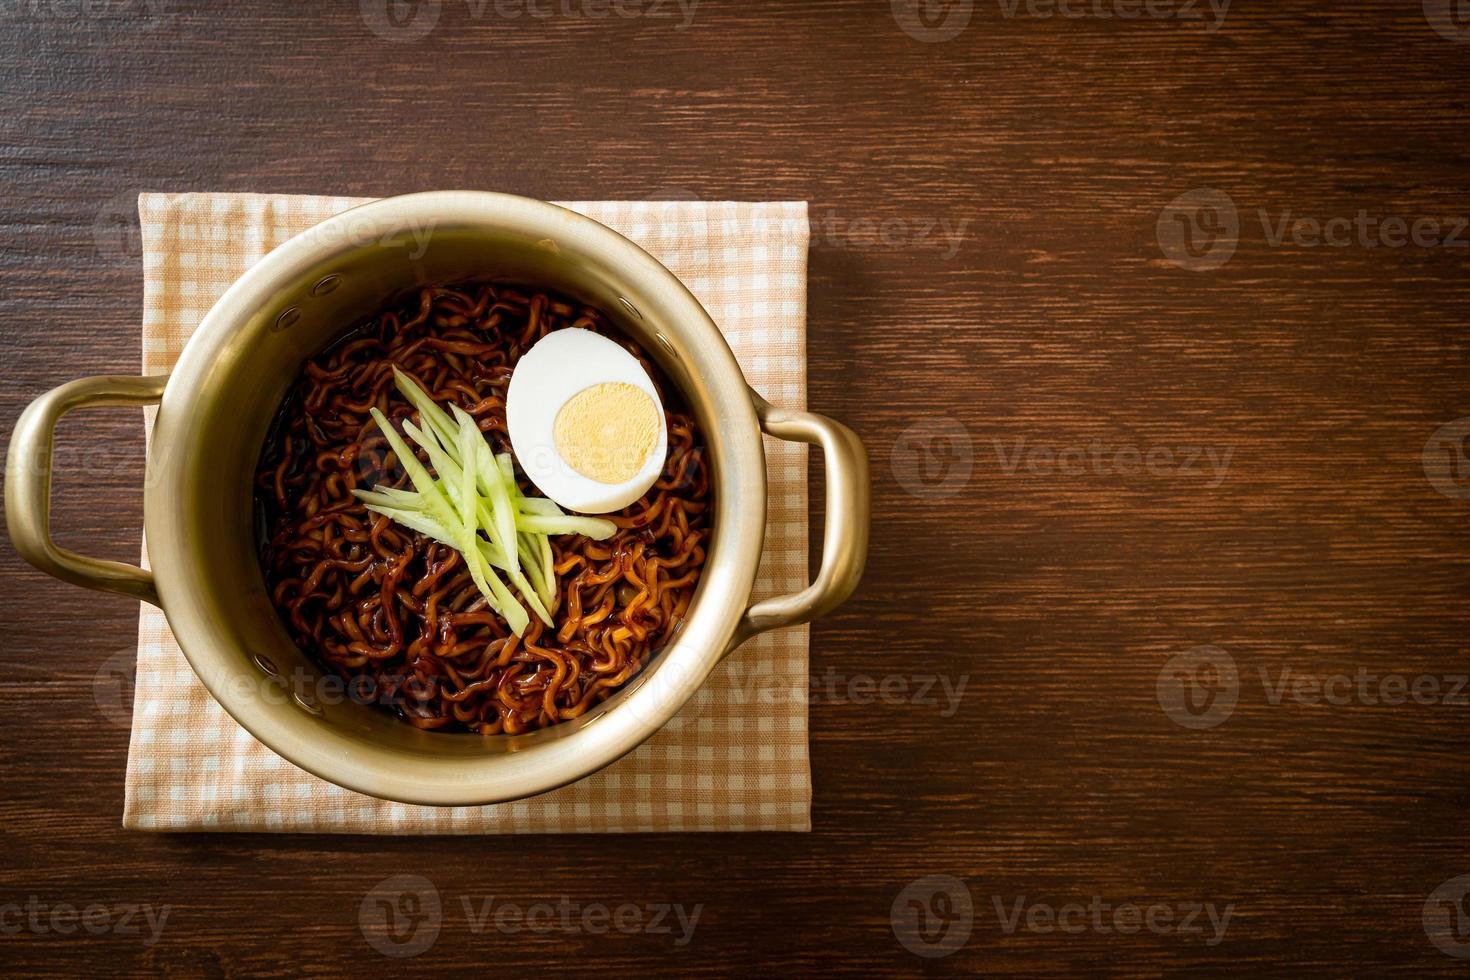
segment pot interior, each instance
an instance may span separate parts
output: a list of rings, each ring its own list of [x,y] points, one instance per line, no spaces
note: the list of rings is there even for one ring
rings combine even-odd
[[[328,779],[391,798],[407,798],[375,782],[375,767],[540,751],[551,743],[588,734],[662,670],[688,670],[696,687],[720,656],[752,586],[765,518],[764,458],[745,383],[724,344],[696,323],[678,322],[691,299],[661,267],[633,268],[622,254],[614,263],[573,235],[487,225],[484,221],[385,224],[365,219],[356,228],[348,211],[330,232],[322,225],[281,248],[296,257],[264,273],[271,257],[250,273],[211,311],[168,386],[156,427],[153,466],[163,485],[148,498],[149,539],[168,538],[154,555],[164,607],[197,672],[225,707],[278,753]],[[710,457],[714,517],[706,563],[689,615],[678,633],[623,690],[582,717],[522,736],[481,736],[419,731],[383,708],[361,702],[292,642],[269,599],[257,555],[252,479],[268,430],[305,360],[346,334],[391,298],[420,286],[469,279],[493,279],[553,289],[604,310],[616,326],[638,341],[678,390],[703,430]],[[316,738],[329,731],[329,748],[310,760],[290,751],[286,741]],[[657,725],[664,705],[644,698],[640,710]],[[512,797],[470,790],[463,801]],[[739,553],[740,560],[720,562],[725,552]]]

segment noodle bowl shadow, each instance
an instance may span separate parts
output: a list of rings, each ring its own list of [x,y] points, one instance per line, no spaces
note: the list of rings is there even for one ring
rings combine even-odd
[[[6,482],[7,526],[18,553],[42,570],[79,585],[130,595],[161,606],[186,657],[214,698],[259,741],[302,769],[351,790],[408,804],[465,805],[502,802],[546,792],[591,774],[629,752],[669,721],[726,655],[755,633],[811,620],[841,603],[859,581],[867,548],[869,489],[865,452],[852,431],[821,415],[772,407],[749,388],[724,338],[693,295],[665,268],[627,239],[589,218],[540,201],[481,192],[435,192],[385,199],[345,212],[286,242],[241,276],[206,315],[167,378],[107,377],[80,379],[37,398],[17,423],[11,443]],[[327,673],[292,643],[270,601],[254,550],[253,472],[269,426],[303,363],[393,296],[427,284],[488,278],[545,286],[601,309],[654,360],[681,395],[705,435],[715,512],[704,571],[684,624],[641,673],[615,695],[577,719],[521,736],[481,736],[422,732],[369,703],[271,694],[270,676],[320,678]],[[87,557],[62,549],[50,539],[48,515],[53,428],[66,411],[91,405],[143,405],[159,403],[148,464],[144,522],[152,570]],[[827,515],[821,568],[812,583],[799,593],[751,602],[768,507],[762,434],[821,446],[827,469]],[[435,229],[418,255],[387,245],[416,227]],[[371,234],[337,234],[348,226]]]

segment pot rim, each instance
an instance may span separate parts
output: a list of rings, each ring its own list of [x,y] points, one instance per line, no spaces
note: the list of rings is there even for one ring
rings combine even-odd
[[[636,244],[593,219],[543,201],[492,192],[436,191],[386,198],[343,211],[284,242],[240,276],[210,309],[186,344],[168,380],[152,433],[144,524],[160,604],[185,657],[214,700],[248,732],[283,759],[329,782],[373,797],[413,804],[448,806],[503,802],[547,792],[593,774],[630,752],[664,726],[704,682],[735,641],[754,584],[766,522],[766,474],[760,422],[743,374],[716,323],[676,276]],[[683,338],[704,365],[695,372],[718,410],[719,435],[706,433],[717,473],[729,473],[738,484],[717,480],[716,517],[697,603],[678,635],[657,654],[656,669],[647,670],[614,696],[622,700],[590,723],[563,734],[556,725],[536,735],[555,735],[516,751],[488,752],[481,757],[447,753],[437,758],[363,743],[285,702],[268,703],[256,685],[231,684],[247,666],[248,653],[221,639],[211,611],[193,590],[188,562],[174,559],[190,547],[177,516],[189,505],[184,482],[195,454],[179,451],[195,428],[190,408],[211,365],[247,320],[268,304],[273,289],[358,246],[365,233],[377,237],[425,228],[477,227],[552,239],[562,251],[594,257],[658,303],[660,327]]]

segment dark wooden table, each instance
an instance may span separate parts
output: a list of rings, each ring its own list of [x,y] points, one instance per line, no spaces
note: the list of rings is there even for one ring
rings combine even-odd
[[[914,12],[901,1],[762,3],[549,0],[422,3],[388,18],[383,2],[194,5],[171,0],[10,0],[0,5],[0,357],[5,425],[40,391],[80,375],[137,371],[142,280],[131,199],[139,189],[373,194],[466,186],[551,198],[805,199],[811,202],[810,403],[857,429],[873,454],[875,518],[869,571],[857,597],[812,630],[812,834],[444,839],[138,834],[120,830],[127,735],[104,706],[134,643],[135,604],[62,586],[0,550],[0,963],[26,973],[319,974],[807,971],[1011,975],[1238,973],[1453,975],[1470,934],[1467,759],[1470,464],[1470,399],[1468,89],[1470,26],[1444,0],[1238,1],[1226,13],[1184,0],[953,0]],[[67,421],[55,520],[62,540],[108,558],[134,559],[141,527],[141,418],[119,410]],[[413,960],[382,957],[363,937],[358,909],[370,888],[395,873],[423,874],[443,897],[439,940]],[[694,934],[479,927],[479,909],[565,901],[577,907],[701,906]],[[964,689],[957,705],[918,692],[926,675]],[[94,911],[94,935],[64,908]],[[169,913],[156,942],[145,912]]]

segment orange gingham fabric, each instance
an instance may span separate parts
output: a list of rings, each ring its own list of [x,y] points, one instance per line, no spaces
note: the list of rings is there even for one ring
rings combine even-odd
[[[211,699],[184,659],[160,610],[144,604],[141,617],[123,826],[143,830],[321,832],[369,834],[438,834],[810,830],[810,791],[807,732],[808,628],[779,630],[753,639],[724,662],[671,724],[620,762],[571,786],[529,800],[484,807],[434,808],[385,802],[342,789],[292,766],[251,737]],[[752,386],[776,405],[804,409],[807,242],[806,204],[669,201],[567,203],[637,242],[682,279],[719,324]],[[139,201],[145,279],[141,369],[145,375],[168,373],[204,313],[241,273],[284,240],[366,199],[242,194],[143,194]],[[807,493],[805,448],[766,438],[770,512],[756,597],[798,591],[807,583]]]

